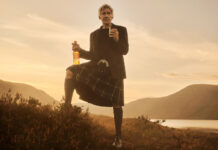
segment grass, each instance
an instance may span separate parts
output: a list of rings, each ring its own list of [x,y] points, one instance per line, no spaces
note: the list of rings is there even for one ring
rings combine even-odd
[[[5,150],[23,150],[27,149],[36,150],[42,149],[43,150],[110,150],[114,149],[111,145],[115,135],[113,118],[109,117],[93,115],[86,111],[82,111],[82,108],[74,106],[67,106],[62,103],[58,106],[46,105],[41,105],[38,100],[31,97],[29,99],[25,99],[19,94],[13,97],[9,92],[0,96],[0,149]],[[125,118],[123,121],[123,126],[122,130],[124,147],[121,149],[126,150],[214,150],[218,149],[218,134],[214,133],[210,133],[188,130],[181,130],[162,126],[157,122],[152,122],[148,119],[142,116],[135,118]]]

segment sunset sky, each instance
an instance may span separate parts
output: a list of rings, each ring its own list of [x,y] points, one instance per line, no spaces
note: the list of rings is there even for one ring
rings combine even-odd
[[[98,9],[101,5],[106,3],[110,5],[114,8],[114,18],[113,23],[127,27],[129,42],[129,53],[124,56],[127,75],[127,79],[124,80],[125,86],[125,103],[141,98],[166,96],[173,93],[191,84],[218,84],[218,0],[134,0],[63,0],[0,0],[0,79],[8,81],[24,83],[31,85],[46,92],[59,101],[64,94],[64,86],[65,68],[72,64],[72,55],[71,44],[75,39],[83,49],[89,50],[89,34],[101,26],[101,22],[98,18]],[[78,95],[74,96],[73,101],[78,103]]]

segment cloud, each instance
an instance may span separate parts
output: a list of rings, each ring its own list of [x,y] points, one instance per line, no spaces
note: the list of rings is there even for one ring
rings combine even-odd
[[[64,63],[63,58],[68,57],[70,60],[71,50],[71,44],[74,40],[78,40],[83,49],[88,49],[89,45],[89,37],[87,33],[87,29],[80,29],[79,27],[69,26],[60,22],[35,14],[29,14],[19,17],[12,21],[8,21],[8,23],[4,23],[0,25],[0,32],[2,33],[0,39],[1,52],[4,56],[10,58],[15,56],[16,60],[21,59],[22,61],[26,61],[26,63],[38,63],[43,62],[41,63],[46,63],[50,62],[50,64],[56,61],[59,64]]]
[[[61,23],[51,19],[35,14],[27,14],[27,15],[21,18],[19,18],[13,22],[8,24],[4,24],[0,25],[0,29],[7,30],[8,30],[9,33],[11,29],[15,33],[10,35],[12,35],[12,36],[16,34],[22,36],[22,38],[38,38],[50,41],[52,40],[57,41],[65,41],[65,40],[77,38],[82,39],[86,37],[87,37],[86,31],[83,31],[86,29],[81,30],[72,26],[65,25]]]
[[[6,43],[14,45],[18,47],[25,48],[29,48],[29,45],[26,43],[24,43],[16,39],[3,37],[0,37],[0,41],[2,42],[6,42]]]
[[[161,75],[166,78],[188,78],[188,75],[181,74],[177,73],[168,73]]]
[[[206,40],[193,43],[185,43],[180,40],[176,41],[173,38],[169,39],[170,38],[166,39],[155,34],[152,34],[149,30],[144,27],[134,23],[126,21],[124,24],[127,24],[128,26],[130,41],[131,45],[138,48],[147,47],[153,48],[153,50],[159,50],[161,49],[164,53],[168,52],[176,54],[179,58],[184,59],[193,59],[201,61],[214,59],[214,51],[217,55],[218,53],[218,43],[212,42]],[[189,35],[185,35],[185,33],[180,32],[176,32],[176,37],[179,37],[188,40],[193,38]]]
[[[128,21],[122,21],[121,24],[127,25],[127,27],[129,38],[129,46],[130,44],[129,53],[125,57],[126,68],[127,72],[127,78],[133,80],[137,80],[144,81],[144,79],[156,80],[158,78],[162,78],[163,72],[181,72],[181,74],[202,72],[203,73],[214,74],[218,73],[216,67],[214,67],[218,65],[218,60],[216,56],[218,55],[218,44],[210,41],[202,41],[191,43],[186,43],[179,41],[169,39],[165,39],[149,32],[149,30],[142,26]],[[182,33],[181,38],[191,39],[192,37],[183,35]],[[177,32],[177,36],[180,36],[181,32]]]
[[[82,30],[79,29],[74,27],[65,25],[51,19],[46,18],[35,14],[27,14],[28,20],[26,20],[33,29],[35,29],[36,30],[31,30],[34,34],[30,34],[28,35],[37,36],[43,38],[45,38],[49,40],[53,39],[54,40],[64,40],[75,37],[79,38],[83,38],[87,36],[84,31],[84,29]],[[31,26],[34,25],[33,27]],[[30,33],[30,29],[29,31]]]
[[[22,30],[25,28],[17,26],[14,25],[2,24],[0,26],[1,29],[10,30]]]
[[[186,79],[194,81],[194,80],[207,81],[214,81],[218,82],[218,74],[206,74],[200,73],[202,74],[198,73],[199,74],[195,73],[186,74],[174,73],[165,73],[167,74],[162,74],[162,76],[166,78],[177,79]]]

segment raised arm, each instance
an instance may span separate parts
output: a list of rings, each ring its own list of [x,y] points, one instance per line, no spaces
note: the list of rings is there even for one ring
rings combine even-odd
[[[126,55],[128,53],[129,47],[128,38],[127,29],[125,27],[121,27],[123,28],[120,28],[119,33],[119,40],[117,42],[113,40],[112,43],[113,49],[117,52],[122,55]]]

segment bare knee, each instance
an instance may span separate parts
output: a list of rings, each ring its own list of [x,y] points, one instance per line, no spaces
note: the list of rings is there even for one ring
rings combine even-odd
[[[64,78],[68,79],[72,79],[73,77],[73,72],[69,70],[66,70],[66,77]]]

